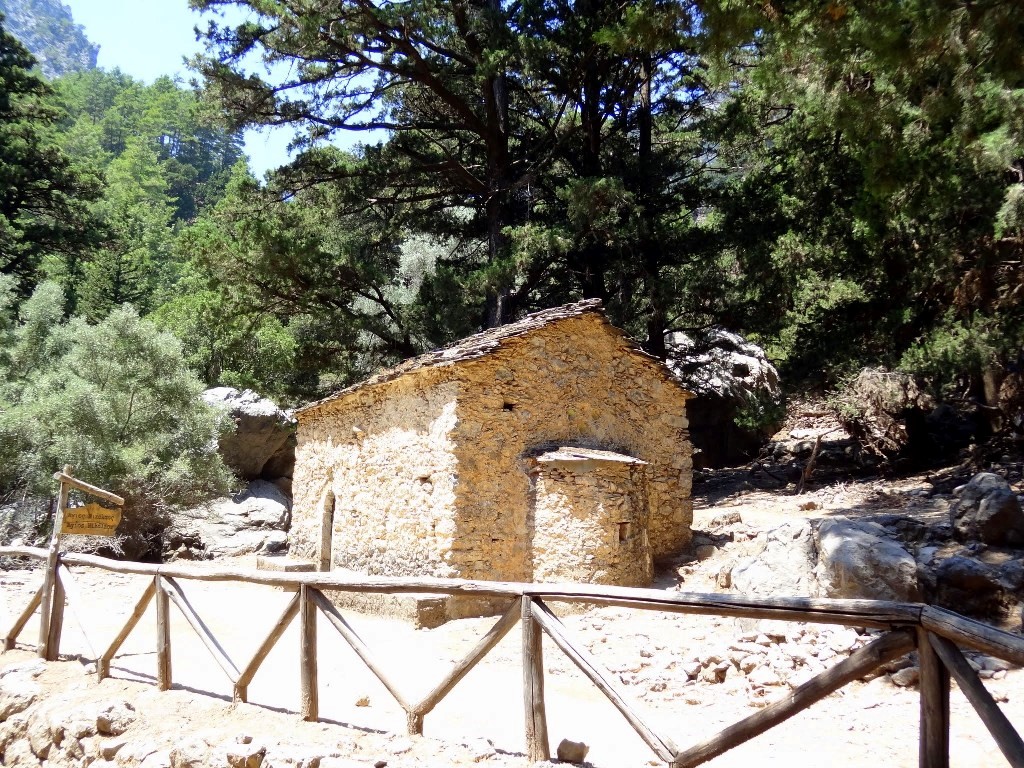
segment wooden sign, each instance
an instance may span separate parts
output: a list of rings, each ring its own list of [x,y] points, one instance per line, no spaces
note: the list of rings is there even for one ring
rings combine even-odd
[[[108,509],[94,503],[79,507],[70,507],[65,509],[61,530],[61,535],[115,536],[115,530],[121,519],[121,511]]]

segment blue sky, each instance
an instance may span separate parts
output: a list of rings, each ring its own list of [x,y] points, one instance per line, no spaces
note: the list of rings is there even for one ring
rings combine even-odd
[[[134,77],[149,83],[161,75],[177,76],[187,83],[193,76],[184,64],[184,58],[200,52],[203,46],[196,39],[193,29],[197,24],[204,27],[203,17],[189,9],[186,0],[62,0],[70,9],[76,22],[82,25],[89,39],[100,46],[98,65],[105,69],[119,68]],[[286,146],[292,132],[286,130],[247,132],[245,146],[252,170],[261,177],[265,171],[288,161]]]

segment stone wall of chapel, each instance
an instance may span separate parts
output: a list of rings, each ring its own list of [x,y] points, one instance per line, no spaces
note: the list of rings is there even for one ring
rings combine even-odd
[[[643,587],[651,586],[653,572],[648,531],[647,479],[644,465],[615,460],[540,461],[532,472],[532,520],[528,520],[532,542],[532,580],[538,582],[573,582]]]
[[[426,371],[364,390],[358,390],[300,418],[294,482],[293,519],[290,535],[293,554],[318,561],[323,510],[333,502],[332,564],[373,575],[422,575],[449,577],[460,575],[450,562],[456,534],[454,516],[457,470],[452,434],[455,423],[456,386],[444,380],[444,371]]]
[[[452,564],[463,577],[530,581],[533,568],[528,522],[530,507],[529,453],[561,445],[600,448],[633,456],[647,462],[650,549],[655,559],[669,556],[689,544],[692,518],[691,485],[692,462],[685,407],[686,393],[656,372],[656,363],[639,358],[597,315],[584,314],[505,341],[500,350],[458,367],[459,394],[456,423],[451,435],[458,462],[457,509]]]

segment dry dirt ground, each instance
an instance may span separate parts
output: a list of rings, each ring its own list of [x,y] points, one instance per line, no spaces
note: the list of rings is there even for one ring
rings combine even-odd
[[[406,737],[403,713],[322,617],[319,625],[320,723],[304,723],[298,715],[298,632],[294,622],[251,683],[249,704],[231,704],[231,685],[178,612],[172,608],[173,690],[161,694],[155,687],[155,619],[152,607],[113,661],[112,678],[98,684],[86,660],[95,656],[73,615],[66,617],[62,661],[47,665],[39,680],[49,694],[71,707],[125,697],[140,716],[124,735],[118,764],[128,767],[154,751],[145,767],[159,765],[160,752],[195,737],[216,745],[247,734],[268,747],[265,765],[315,768],[319,757],[326,766],[526,766],[518,630],[513,630],[425,721],[425,736]],[[565,624],[611,673],[656,729],[682,748],[698,742],[783,695],[814,670],[833,663],[871,638],[827,626],[750,627],[731,619],[673,615],[608,608],[566,614]],[[897,687],[889,674],[854,683],[778,727],[709,763],[714,766],[863,766],[866,759],[880,766],[915,766],[918,759],[918,696],[915,688]],[[916,494],[927,486],[924,476],[884,482],[874,480],[828,485],[796,497],[787,491],[760,491],[747,473],[722,474],[696,485],[695,531],[712,533],[725,513],[739,513],[742,523],[732,523],[735,541],[703,551],[705,559],[685,558],[660,574],[657,588],[698,592],[720,591],[717,573],[745,548],[756,546],[756,533],[795,517],[852,514],[899,502],[904,513],[914,514]],[[546,692],[552,749],[564,738],[588,743],[588,764],[605,767],[662,764],[596,689],[545,639]],[[494,619],[457,620],[434,630],[418,630],[399,620],[350,613],[352,623],[409,700],[420,699],[493,623]],[[283,608],[289,595],[271,588],[217,583],[182,582],[187,594],[237,665],[249,658]],[[81,619],[95,648],[103,650],[120,627],[145,585],[144,579],[79,568],[74,573],[89,608]],[[955,685],[951,699],[951,763],[958,766],[994,766],[1007,764],[975,713]],[[767,644],[775,661],[802,658],[793,671],[765,678],[731,671],[718,683],[687,679],[687,669],[716,657],[727,659],[759,642]],[[42,579],[39,570],[0,571],[0,626],[6,628]],[[1013,722],[1024,728],[1024,671],[990,672],[986,683]],[[0,657],[0,666],[31,660],[37,624],[33,618],[16,649]]]

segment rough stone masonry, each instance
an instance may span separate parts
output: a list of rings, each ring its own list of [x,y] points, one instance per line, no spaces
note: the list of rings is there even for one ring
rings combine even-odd
[[[541,312],[409,361],[297,411],[298,433],[291,536],[293,553],[318,561],[324,569],[340,567],[372,575],[417,575],[515,581],[574,580],[633,585],[650,584],[652,560],[675,553],[689,543],[691,519],[691,453],[686,414],[687,393],[661,362],[645,354],[605,318],[598,302],[588,301]],[[483,613],[488,607],[465,601],[449,606],[448,618]]]

